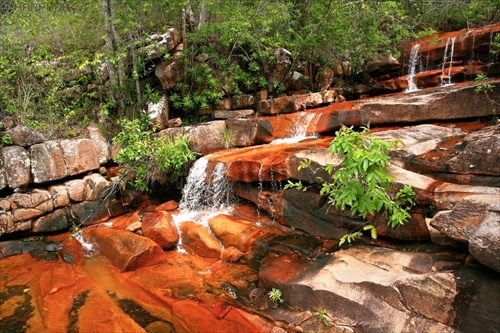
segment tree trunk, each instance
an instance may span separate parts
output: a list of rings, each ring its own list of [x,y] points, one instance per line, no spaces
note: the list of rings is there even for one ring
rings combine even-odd
[[[202,28],[205,24],[206,20],[206,7],[205,0],[202,0],[202,2],[200,6],[200,12],[199,16],[198,29]]]
[[[117,82],[114,63],[113,62],[115,55],[114,38],[112,30],[112,25],[111,0],[103,0],[104,17],[105,21],[106,33],[106,44],[107,54],[105,58],[105,61],[108,68],[110,80],[110,97],[113,103],[116,103],[115,91],[117,87]]]
[[[184,58],[187,53],[187,46],[188,48],[187,41],[186,33],[187,25],[187,12],[185,7],[183,7],[182,10],[181,36],[182,38],[183,48]],[[187,62],[183,60],[183,78],[183,87],[181,93],[182,98],[184,98],[185,94],[186,79],[186,75],[185,75],[187,68]]]
[[[133,72],[133,78],[135,85],[137,100],[137,104],[135,109],[134,108],[134,112],[133,116],[135,117],[135,110],[136,109],[141,107],[141,94],[139,78],[139,74],[137,64],[137,52],[136,48],[134,44],[132,44],[130,50],[132,58]],[[130,41],[134,40],[132,33],[130,33],[129,36]]]

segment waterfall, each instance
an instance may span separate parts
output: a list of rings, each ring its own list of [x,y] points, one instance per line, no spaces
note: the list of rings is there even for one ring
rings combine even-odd
[[[418,52],[420,48],[420,43],[419,45],[418,43],[413,45],[411,51],[409,61],[409,68],[408,83],[408,87],[405,92],[410,92],[418,90],[418,88],[414,81],[414,79],[416,72],[416,66],[419,58],[419,54]]]
[[[446,41],[444,54],[443,59],[442,67],[441,84],[442,86],[451,84],[451,73],[453,60],[454,46],[456,37],[451,37],[453,38],[448,38]],[[445,79],[445,71],[446,63],[449,63],[447,79]],[[448,49],[450,49],[449,56],[448,58]],[[451,48],[450,46],[451,43]]]
[[[295,117],[294,121],[289,129],[287,134],[289,138],[301,139],[305,139],[307,136],[307,130],[309,126],[312,122],[316,115],[315,113],[302,112],[296,117]]]
[[[194,212],[207,211],[217,211],[225,208],[230,204],[232,196],[232,183],[227,179],[225,175],[228,169],[224,163],[219,163],[215,166],[214,170],[209,179],[207,170],[208,166],[208,159],[204,157],[196,161],[190,170],[179,206],[181,210]]]
[[[311,124],[318,120],[321,115],[316,113],[310,112],[302,111],[297,113],[291,125],[287,131],[287,137],[282,139],[276,139],[271,142],[274,143],[289,143],[298,142],[308,138],[316,138],[317,134],[307,135],[307,130]]]

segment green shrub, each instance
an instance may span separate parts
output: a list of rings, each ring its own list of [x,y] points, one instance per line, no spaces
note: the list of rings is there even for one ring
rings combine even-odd
[[[123,130],[112,140],[121,146],[116,158],[116,162],[125,167],[124,173],[130,175],[131,171],[135,174],[131,182],[135,189],[146,192],[150,190],[150,186],[155,182],[167,182],[175,185],[180,188],[183,184],[183,177],[187,171],[186,164],[196,159],[196,153],[191,150],[189,145],[189,141],[186,136],[176,137],[169,137],[161,135],[157,137],[152,136],[153,131],[149,129],[149,121],[146,115],[140,119],[129,120],[123,118],[119,122]]]
[[[327,197],[329,204],[341,210],[349,209],[351,214],[361,216],[364,220],[369,221],[377,214],[382,213],[387,217],[388,223],[393,229],[402,225],[411,217],[408,211],[413,205],[413,199],[415,195],[411,187],[406,186],[393,196],[389,195],[389,187],[395,178],[386,171],[390,158],[388,152],[398,146],[398,141],[388,142],[377,139],[369,135],[369,129],[365,127],[362,132],[356,132],[350,127],[342,127],[336,134],[336,138],[331,142],[328,151],[334,155],[341,155],[341,163],[338,168],[331,164],[326,164],[325,169],[332,178],[328,181],[321,179],[321,194]],[[345,241],[350,242],[363,234],[361,230],[356,230],[353,233],[343,236],[340,241],[341,246]],[[373,225],[367,222],[362,230],[370,230],[372,238],[376,238],[377,234]],[[284,188],[307,189],[299,182],[289,182]],[[305,159],[299,168],[310,167],[311,160]]]

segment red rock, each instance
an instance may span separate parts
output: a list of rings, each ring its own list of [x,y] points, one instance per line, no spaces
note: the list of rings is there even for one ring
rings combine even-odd
[[[167,211],[162,211],[149,214],[145,216],[142,222],[142,228],[144,236],[149,238],[159,245],[162,249],[167,250],[171,249],[176,247],[179,240],[179,234],[172,217]]]
[[[254,147],[242,148],[235,150],[226,150],[218,154],[212,154],[209,158],[208,175],[212,174],[218,162],[225,163],[227,168],[226,177],[233,181],[241,181],[245,182],[258,181],[278,181],[289,178],[287,158],[297,152],[315,146],[328,146],[329,140],[322,139],[320,140],[305,141],[292,144],[277,144],[261,146],[257,149]]]
[[[254,226],[254,223],[246,220],[240,219],[229,215],[221,214],[210,219],[209,224],[213,232],[226,248],[233,247],[246,254],[252,255],[252,251],[258,247],[260,242],[264,242],[273,238],[282,233],[277,230],[271,230],[266,228]],[[255,242],[258,238],[259,242]]]
[[[87,296],[87,298],[83,306],[79,309],[78,328],[78,332],[145,332],[145,330],[129,316],[121,310],[119,306],[108,296],[93,290]]]
[[[137,212],[133,212],[131,213],[125,214],[111,219],[107,222],[111,223],[114,228],[125,229],[130,225],[136,222],[141,222],[141,218]]]
[[[188,248],[188,251],[193,252],[202,257],[215,258],[230,262],[235,262],[242,258],[244,254],[234,247],[225,248],[221,245],[220,241],[211,233],[207,227],[195,222],[185,222],[180,225],[180,227],[182,234],[183,246]]]
[[[174,210],[178,208],[178,204],[175,200],[171,200],[159,205],[154,209],[157,211],[170,211]]]
[[[163,252],[160,246],[147,237],[143,237],[127,231],[119,229],[114,229],[103,227],[91,228],[86,229],[95,241],[103,255],[110,260],[111,263],[122,272],[135,270],[142,267],[156,263]]]

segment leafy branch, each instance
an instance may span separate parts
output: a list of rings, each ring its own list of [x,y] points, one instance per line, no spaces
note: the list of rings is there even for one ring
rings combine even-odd
[[[414,205],[413,200],[415,194],[411,187],[406,186],[394,195],[389,194],[389,188],[395,178],[386,171],[390,160],[389,151],[396,148],[401,142],[397,140],[388,142],[369,136],[369,127],[364,127],[361,132],[354,131],[352,127],[342,127],[336,134],[336,138],[331,142],[328,150],[331,154],[340,156],[340,167],[328,163],[324,168],[331,177],[329,181],[322,180],[320,194],[326,197],[330,205],[342,210],[349,210],[352,216],[357,215],[362,217],[366,221],[370,221],[376,214],[384,214],[387,218],[387,223],[393,228],[397,228],[410,219],[409,209]],[[346,242],[350,243],[362,235],[364,231],[370,231],[371,237],[377,239],[376,228],[368,222],[363,228],[343,236],[340,240],[339,246]],[[300,182],[289,182],[284,189],[292,188],[303,190],[308,189]],[[310,167],[311,161],[305,159],[299,168]]]

